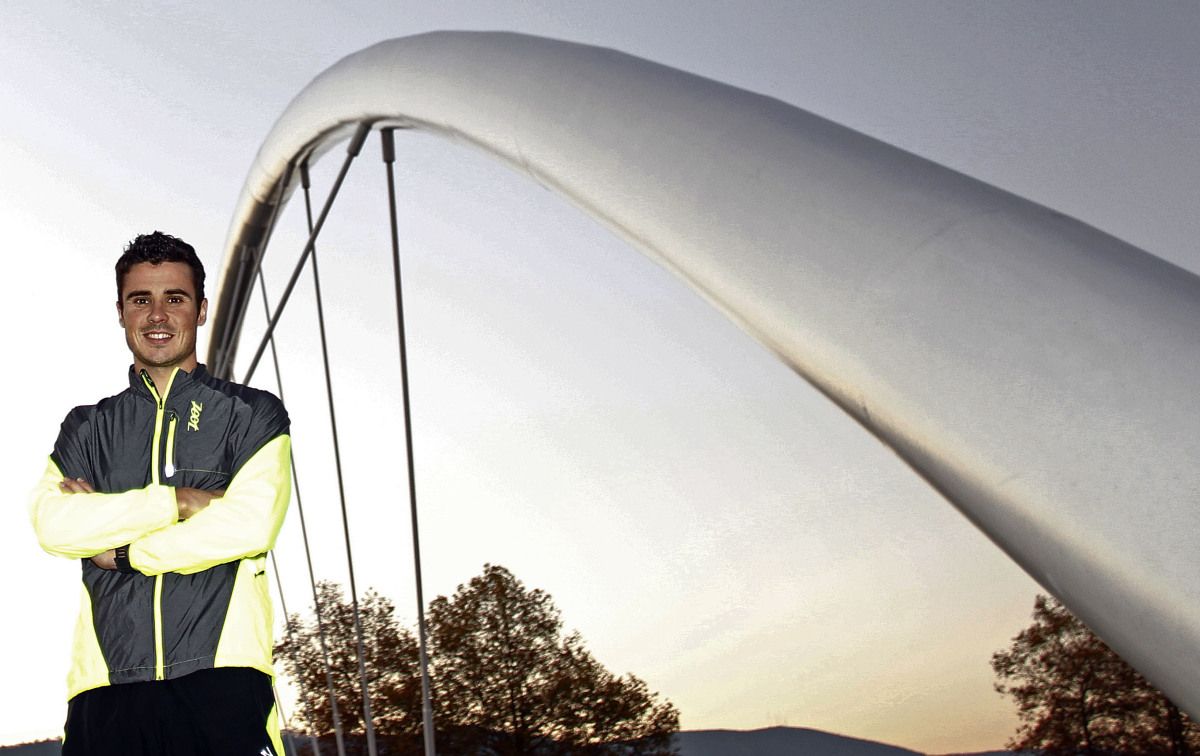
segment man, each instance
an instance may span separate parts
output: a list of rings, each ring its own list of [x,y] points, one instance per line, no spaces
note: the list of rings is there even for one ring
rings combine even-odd
[[[203,267],[191,245],[157,231],[136,238],[117,262],[118,317],[133,357],[128,389],[93,406],[77,407],[68,414],[30,506],[31,520],[43,549],[54,555],[82,560],[83,593],[68,684],[69,703],[62,753],[134,756],[257,756],[283,754],[271,687],[272,613],[265,572],[265,554],[272,548],[290,498],[288,416],[279,400],[268,393],[212,377],[196,359],[196,331],[206,320]]]

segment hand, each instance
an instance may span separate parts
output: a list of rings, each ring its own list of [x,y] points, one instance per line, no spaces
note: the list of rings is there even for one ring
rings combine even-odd
[[[110,570],[116,570],[117,566],[115,560],[115,549],[111,549],[91,558],[92,563],[101,569]]]
[[[65,493],[94,493],[95,491],[93,487],[89,482],[82,478],[65,478],[59,485],[61,491]]]
[[[179,520],[185,520],[207,507],[213,499],[220,498],[225,494],[225,489],[208,490],[184,487],[176,487],[175,492]]]

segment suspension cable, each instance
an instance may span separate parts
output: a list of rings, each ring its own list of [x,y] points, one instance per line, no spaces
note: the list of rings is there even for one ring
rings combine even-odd
[[[286,632],[289,643],[294,642],[294,637],[291,617],[288,613],[285,600],[277,562],[274,549],[270,553],[272,569],[275,576],[281,605],[284,615]],[[295,740],[292,734],[289,718],[284,709],[275,680],[272,678],[271,685],[276,708],[283,723],[283,735],[286,743],[291,742],[291,750],[295,753]]]
[[[338,756],[346,756],[338,703],[334,688],[330,657],[327,644],[322,610],[318,594],[306,524],[295,456],[293,449],[290,453],[290,463],[305,555],[312,593],[320,646],[331,710]],[[287,612],[279,570],[273,550],[271,556],[282,606],[286,620],[285,625],[290,642],[293,637],[291,618]],[[273,335],[270,344],[279,400],[284,400],[281,370]],[[264,310],[269,316],[270,308],[264,277],[260,266],[257,271]],[[314,756],[320,756],[319,745],[314,735],[311,741]]]
[[[249,268],[253,271],[248,278],[238,274],[234,281],[236,312],[229,320],[234,324],[226,333],[226,337],[219,342],[213,365],[209,366],[217,377],[233,379],[234,366],[228,358],[229,342],[239,340],[245,316],[250,304],[251,295],[248,291],[243,298],[239,292],[246,287],[253,288],[253,279],[260,276],[265,247],[269,241],[272,230],[284,204],[283,199],[288,184],[295,169],[295,162],[289,162],[283,177],[274,188],[269,202],[271,210],[265,225],[266,232],[252,255],[243,256],[240,264],[243,270]],[[266,318],[270,319],[270,311],[268,307]]]
[[[276,581],[278,593],[285,620],[285,628],[289,644],[295,645],[294,632],[292,618],[287,609],[280,573],[274,549],[270,553],[271,562]],[[272,680],[272,688],[277,710],[283,720],[285,745],[291,743],[291,753],[299,754],[295,744],[295,739],[288,716],[285,712],[275,680]],[[308,735],[313,756],[321,756],[318,742],[315,734],[311,731]],[[326,670],[328,674],[328,664],[326,659]]]
[[[288,611],[279,569],[274,549],[270,553],[270,558],[277,585],[277,589],[285,620],[285,630],[289,643],[294,643],[294,636],[292,618]],[[296,753],[295,739],[290,727],[290,719],[284,709],[275,680],[273,678],[271,684],[276,710],[283,721],[283,734],[285,746],[290,743],[292,752]],[[270,309],[267,300],[266,290],[261,267],[256,270],[261,288],[264,304],[269,315]],[[272,356],[275,361],[277,381],[279,378],[278,358],[275,343],[272,336],[271,345]],[[279,398],[282,403],[283,397],[282,386],[279,385]],[[320,756],[316,746],[313,740],[314,756]]]
[[[276,711],[283,723],[282,727],[281,738],[285,747],[285,751],[288,750],[288,743],[292,753],[296,753],[295,739],[292,733],[288,717],[284,710],[275,681],[272,678],[271,685]],[[319,752],[314,752],[314,756],[319,756]]]
[[[423,585],[420,550],[416,488],[407,364],[407,354],[403,308],[394,171],[395,153],[393,127],[380,130],[383,158],[386,168],[395,293],[398,325],[401,384],[409,486],[410,511],[418,618],[419,652],[422,692],[422,706],[425,756],[435,756],[435,734],[432,715],[430,682],[428,669],[427,630],[424,611]]]
[[[268,325],[242,382],[247,384],[253,375],[289,299],[305,263],[312,252],[316,239],[322,228],[341,187],[350,166],[359,153],[371,128],[370,123],[360,123],[347,148],[347,155],[336,178],[315,225],[310,224],[309,238],[284,290],[274,314],[270,319]]]
[[[330,362],[328,353],[318,261],[314,242],[316,231],[312,231],[312,219],[307,164],[303,162],[300,166],[307,218],[310,228],[309,258],[312,270],[320,340],[326,386],[336,473],[351,594],[352,612],[357,648],[364,722],[369,756],[377,756],[374,728],[365,658],[365,648],[361,623],[348,519],[337,422],[334,402]]]

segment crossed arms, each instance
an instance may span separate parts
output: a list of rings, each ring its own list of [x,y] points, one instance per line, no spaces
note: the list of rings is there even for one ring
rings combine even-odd
[[[129,564],[142,574],[153,575],[169,572],[189,574],[220,564],[265,553],[273,547],[290,498],[290,437],[284,433],[268,442],[244,463],[223,492],[155,485],[114,494],[97,493],[88,480],[64,477],[53,459],[35,490],[30,505],[30,516],[41,546],[50,554],[71,558],[89,558],[102,569],[115,569],[113,549],[128,544]]]
[[[185,487],[175,487],[174,489],[179,521],[185,520],[206,507],[215,498],[220,498],[225,494],[225,489],[208,490]],[[60,491],[67,494],[87,493],[96,493],[91,483],[82,478],[64,478],[59,484]],[[115,547],[90,558],[97,567],[108,570],[117,570]]]

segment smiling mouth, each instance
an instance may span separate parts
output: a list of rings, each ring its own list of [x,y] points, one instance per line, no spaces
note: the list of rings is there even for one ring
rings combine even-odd
[[[174,334],[160,331],[153,331],[149,332],[143,332],[143,337],[152,343],[165,343],[173,338]]]

